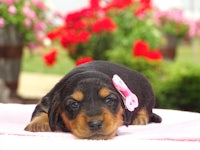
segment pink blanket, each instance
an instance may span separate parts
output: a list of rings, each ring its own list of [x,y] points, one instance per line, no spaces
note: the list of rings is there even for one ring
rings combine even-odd
[[[72,134],[68,133],[55,133],[51,132],[41,133],[36,133],[28,132],[23,130],[26,125],[29,121],[33,110],[35,105],[8,104],[7,104],[0,104],[0,150],[17,148],[24,149],[34,149],[38,148],[40,149],[44,148],[44,149],[61,147],[68,149],[68,147],[75,149],[96,149],[112,147],[121,148],[128,148],[132,150],[135,146],[140,149],[148,149],[152,147],[153,149],[170,148],[174,148],[175,145],[182,149],[190,148],[191,150],[196,149],[200,149],[200,114],[198,113],[179,111],[174,110],[154,109],[154,112],[158,114],[163,118],[163,122],[159,124],[152,123],[145,126],[131,126],[127,127],[123,126],[119,128],[117,136],[111,140],[102,141],[90,140],[84,140],[76,139]]]

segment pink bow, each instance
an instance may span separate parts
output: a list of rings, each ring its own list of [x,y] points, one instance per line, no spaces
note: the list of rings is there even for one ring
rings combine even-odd
[[[138,99],[136,95],[130,91],[130,90],[124,82],[119,76],[115,74],[112,79],[113,84],[114,86],[122,96],[124,99],[124,104],[126,108],[130,111],[134,111],[134,109],[138,107]]]

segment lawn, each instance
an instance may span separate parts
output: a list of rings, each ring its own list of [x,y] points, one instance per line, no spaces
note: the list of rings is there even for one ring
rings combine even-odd
[[[58,56],[56,62],[54,66],[47,66],[44,62],[42,56],[39,55],[37,51],[35,51],[31,52],[25,49],[24,52],[22,63],[22,71],[25,72],[43,73],[48,74],[57,74],[61,75],[65,74],[71,70],[74,66],[74,62],[69,58],[65,50],[61,49],[59,51]]]
[[[181,63],[192,63],[192,64],[200,66],[200,42],[195,41],[197,42],[193,43],[195,44],[185,45],[184,44],[179,46],[178,48],[176,62]]]

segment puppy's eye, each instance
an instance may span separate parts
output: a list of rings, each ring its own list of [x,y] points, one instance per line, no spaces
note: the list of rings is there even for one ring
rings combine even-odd
[[[113,105],[114,101],[114,99],[110,97],[108,97],[105,99],[105,103],[108,105]]]
[[[65,107],[69,110],[71,109],[72,110],[78,110],[80,106],[80,105],[81,104],[73,99],[69,98],[70,99],[66,99],[65,103]]]
[[[109,109],[111,111],[115,113],[116,113],[119,108],[120,107],[118,107],[120,103],[119,102],[120,99],[119,99],[117,95],[113,94],[110,94],[110,95],[104,98],[104,103]]]
[[[70,107],[73,109],[78,109],[80,105],[78,102],[74,101],[72,103],[71,101]]]

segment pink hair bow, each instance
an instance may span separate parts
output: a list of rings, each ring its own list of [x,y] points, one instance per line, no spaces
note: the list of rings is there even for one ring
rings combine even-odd
[[[130,91],[130,90],[124,82],[119,76],[115,74],[112,79],[112,81],[114,86],[117,90],[122,96],[124,100],[125,101],[123,101],[126,108],[130,111],[134,111],[134,109],[138,107],[138,99],[136,95]]]

